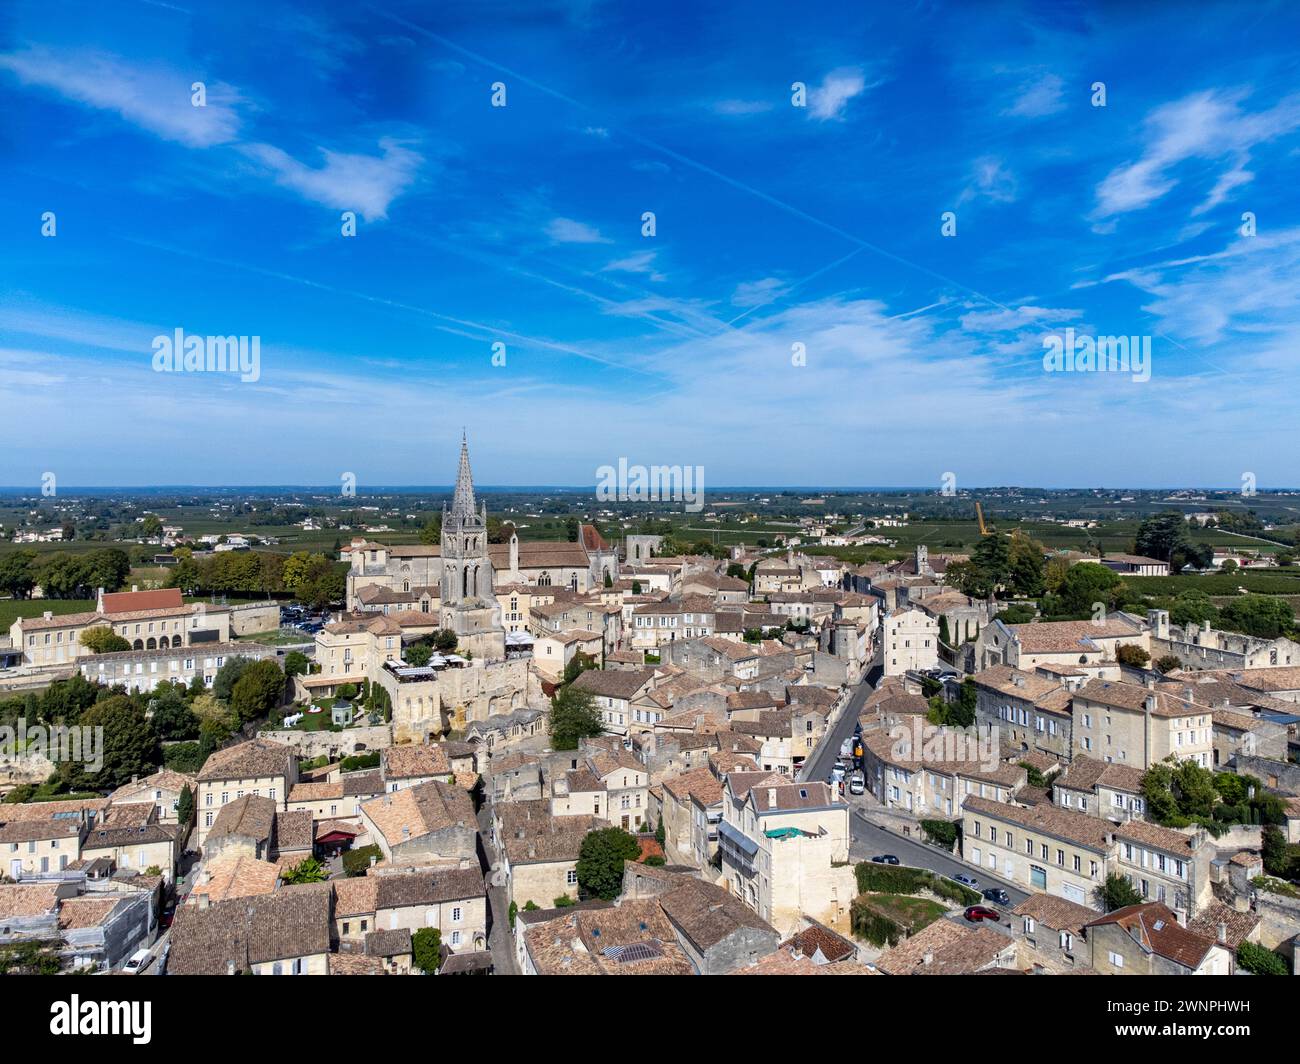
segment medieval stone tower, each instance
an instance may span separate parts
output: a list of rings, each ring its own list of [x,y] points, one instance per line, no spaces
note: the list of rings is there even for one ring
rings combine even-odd
[[[494,571],[488,548],[486,503],[477,511],[467,444],[463,436],[456,484],[450,512],[444,507],[441,538],[442,577],[441,582],[441,625],[459,635],[461,652],[469,651],[478,659],[501,660],[505,653],[504,633],[494,589]]]

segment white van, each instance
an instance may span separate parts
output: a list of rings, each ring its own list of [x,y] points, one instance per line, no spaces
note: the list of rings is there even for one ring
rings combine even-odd
[[[150,956],[150,949],[141,949],[132,955],[125,963],[122,969],[124,973],[131,974],[138,974]]]

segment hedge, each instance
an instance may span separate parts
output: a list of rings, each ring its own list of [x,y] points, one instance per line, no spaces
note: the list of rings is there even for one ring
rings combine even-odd
[[[940,897],[967,905],[979,903],[983,898],[980,894],[930,870],[898,865],[877,864],[872,862],[860,862],[855,869],[859,893],[881,893],[912,894],[924,889],[929,889]]]
[[[1237,958],[1240,967],[1256,975],[1290,975],[1290,968],[1285,958],[1269,950],[1265,947],[1251,942],[1243,942],[1238,950]]]

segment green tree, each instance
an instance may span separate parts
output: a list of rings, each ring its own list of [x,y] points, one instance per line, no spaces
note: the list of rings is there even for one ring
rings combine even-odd
[[[1239,946],[1237,956],[1239,967],[1256,975],[1290,975],[1290,969],[1285,959],[1262,945],[1246,941]]]
[[[1009,586],[1014,595],[1031,598],[1040,597],[1046,591],[1045,578],[1046,563],[1044,545],[1018,530],[1011,534],[1008,556]]]
[[[1262,829],[1261,846],[1261,854],[1265,872],[1284,879],[1288,874],[1291,861],[1285,834],[1276,825],[1267,825]]]
[[[237,655],[226,659],[225,663],[220,667],[214,679],[212,687],[212,694],[215,698],[227,703],[231,700],[234,686],[247,669],[254,663],[252,658]]]
[[[442,520],[440,515],[435,515],[427,520],[419,534],[420,543],[426,545],[436,545],[441,543]]]
[[[1207,593],[1196,588],[1178,593],[1170,607],[1170,619],[1172,623],[1181,627],[1191,623],[1200,625],[1217,623],[1219,611]]]
[[[592,655],[578,651],[565,667],[562,679],[563,684],[569,684],[584,671],[598,667],[598,663]]]
[[[1121,664],[1137,668],[1145,668],[1150,661],[1150,654],[1138,644],[1120,644],[1116,650],[1116,659]]]
[[[1207,567],[1213,552],[1208,546],[1192,543],[1185,517],[1179,511],[1167,511],[1142,520],[1136,535],[1134,549],[1137,554],[1169,562],[1171,572],[1177,572],[1189,565],[1198,568]]]
[[[603,720],[592,693],[565,684],[553,698],[549,722],[549,730],[554,748],[558,750],[576,750],[581,739],[600,735],[603,731]]]
[[[154,728],[160,739],[176,741],[197,738],[199,734],[199,720],[185,699],[173,690],[161,695],[153,701],[150,718]]]
[[[285,677],[278,664],[274,660],[266,659],[253,663],[245,670],[233,687],[230,705],[238,721],[242,723],[266,717],[281,701],[285,688]]]
[[[1045,613],[1061,613],[1080,616],[1086,616],[1093,613],[1098,603],[1108,610],[1116,606],[1123,592],[1123,582],[1113,570],[1097,563],[1081,562],[1070,568],[1056,595],[1045,597],[1043,608]]]
[[[1112,873],[1107,876],[1105,883],[1097,888],[1098,899],[1107,913],[1131,905],[1140,904],[1144,899],[1138,890],[1123,876],[1117,873]]]
[[[413,964],[426,974],[434,974],[442,964],[441,946],[441,932],[438,928],[425,927],[417,930],[412,935]]]
[[[576,868],[579,885],[586,894],[607,900],[615,899],[621,891],[624,865],[626,861],[634,861],[640,857],[640,846],[632,835],[617,826],[589,832],[582,842]]]
[[[306,675],[310,667],[310,661],[304,653],[295,650],[286,654],[284,661],[284,672],[287,680],[299,675]]]
[[[316,857],[307,857],[298,863],[286,869],[281,873],[281,877],[285,884],[293,885],[325,882],[328,878],[328,870]]]
[[[1163,655],[1155,660],[1154,667],[1164,675],[1182,668],[1182,664],[1180,659],[1173,655]]]
[[[160,761],[156,736],[142,708],[125,696],[115,695],[95,704],[83,712],[78,723],[83,727],[102,729],[102,766],[96,770],[93,765],[82,762],[64,762],[59,767],[59,777],[73,790],[106,790],[121,786],[135,777],[148,775]]]
[[[194,801],[194,793],[189,783],[183,785],[178,799],[177,812],[178,823],[183,827],[188,825],[192,822],[195,810]]]
[[[1290,632],[1295,626],[1295,612],[1286,599],[1276,596],[1258,595],[1252,594],[1234,598],[1220,609],[1220,623],[1226,629],[1266,639],[1272,639]]]
[[[433,655],[433,648],[425,643],[415,643],[403,649],[403,660],[409,665],[418,667],[427,666]]]
[[[34,551],[23,549],[0,555],[0,593],[8,595],[15,599],[25,599],[29,597],[37,582],[35,566],[37,555]]]

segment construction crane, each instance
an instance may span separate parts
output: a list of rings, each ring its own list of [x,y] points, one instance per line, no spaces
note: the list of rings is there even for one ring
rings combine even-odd
[[[993,530],[987,527],[984,518],[980,502],[976,499],[975,504],[976,513],[981,536],[985,536],[993,534]]]

